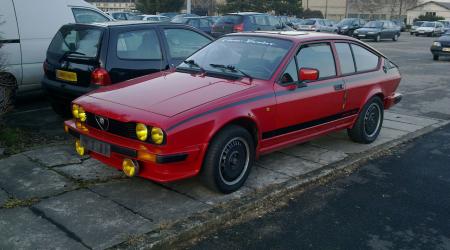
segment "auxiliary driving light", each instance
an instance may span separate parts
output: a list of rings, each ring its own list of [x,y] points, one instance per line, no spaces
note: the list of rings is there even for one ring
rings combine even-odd
[[[151,135],[152,141],[156,144],[162,144],[164,140],[164,133],[162,129],[157,127],[153,127],[151,131]]]
[[[77,153],[81,156],[83,156],[85,153],[85,149],[81,144],[81,142],[78,138],[75,143],[75,148]]]
[[[78,119],[79,117],[78,113],[79,107],[79,105],[75,104],[73,104],[72,107],[72,114],[74,118]]]
[[[143,141],[147,140],[148,136],[148,130],[147,126],[141,123],[137,123],[136,126],[136,135],[139,140]]]
[[[84,108],[83,108],[77,104],[73,104],[72,107],[72,114],[74,118],[78,119],[83,122],[85,122],[87,117],[85,112]]]
[[[139,170],[139,166],[138,163],[130,159],[124,159],[122,163],[122,169],[125,174],[129,177],[132,177],[138,174]]]

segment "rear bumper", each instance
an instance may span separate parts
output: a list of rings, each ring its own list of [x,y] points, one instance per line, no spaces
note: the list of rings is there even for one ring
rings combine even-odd
[[[42,87],[51,98],[56,101],[61,102],[69,103],[75,99],[79,97],[96,89],[95,87],[91,86],[85,87],[52,80],[45,76],[41,82]]]
[[[91,151],[85,153],[92,157],[118,170],[122,171],[122,163],[124,159],[130,159],[138,162],[140,170],[138,176],[158,182],[168,182],[183,179],[197,175],[202,165],[204,155],[208,144],[197,145],[193,145],[186,148],[167,148],[155,146],[118,136],[90,127],[82,131],[76,124],[75,120],[69,120],[64,123],[69,129],[68,133],[78,139],[82,135],[111,145],[111,152],[110,156],[105,156]],[[154,160],[143,160],[138,156],[140,152],[144,152],[149,153],[155,156]]]
[[[403,95],[400,93],[394,93],[394,95],[387,97],[384,102],[385,109],[388,109],[402,101]]]

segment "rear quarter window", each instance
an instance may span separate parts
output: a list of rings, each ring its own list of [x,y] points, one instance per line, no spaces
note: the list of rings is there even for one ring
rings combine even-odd
[[[379,56],[364,48],[358,45],[354,44],[351,45],[355,60],[356,68],[357,72],[362,72],[367,71],[376,70],[379,62]]]
[[[121,59],[132,60],[162,60],[162,54],[158,37],[155,30],[137,30],[135,31],[131,31],[120,33],[117,38],[117,57]]]

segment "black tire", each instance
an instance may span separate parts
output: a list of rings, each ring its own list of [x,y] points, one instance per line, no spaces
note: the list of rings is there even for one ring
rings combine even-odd
[[[418,35],[420,34],[415,34],[416,37],[420,36]]]
[[[15,78],[12,75],[8,74],[0,74],[0,116],[12,110],[13,108],[17,86]]]
[[[434,61],[438,61],[439,59],[439,55],[433,55],[433,59]]]
[[[71,108],[70,103],[67,103],[59,102],[49,97],[49,101],[54,112],[63,118],[70,118],[71,116]]]
[[[398,41],[398,36],[399,38],[398,34],[395,34],[393,38],[392,37],[393,41]]]
[[[375,42],[380,42],[381,40],[381,36],[378,34],[374,39]]]
[[[382,101],[379,97],[375,96],[368,101],[363,108],[358,117],[355,123],[352,128],[347,130],[350,138],[352,141],[360,143],[369,144],[375,141],[380,133],[383,122],[384,116],[384,110]]]
[[[230,125],[221,130],[212,140],[210,144],[204,160],[201,172],[200,177],[205,185],[212,189],[226,194],[231,193],[239,189],[245,182],[251,170],[255,156],[255,144],[251,135],[247,130],[242,127],[234,125]]]
[[[410,32],[411,37],[413,35],[415,34],[412,32]]]

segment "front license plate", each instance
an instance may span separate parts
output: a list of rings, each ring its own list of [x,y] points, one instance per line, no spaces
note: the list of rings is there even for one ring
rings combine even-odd
[[[110,144],[102,142],[92,138],[81,135],[80,134],[80,139],[81,143],[87,150],[92,151],[99,154],[109,157],[110,155],[111,148]]]
[[[72,82],[77,82],[77,74],[73,72],[66,71],[60,70],[56,70],[56,78],[57,78],[61,80]]]
[[[450,48],[443,48],[442,51],[446,52],[450,52]]]
[[[365,37],[365,35],[359,35],[359,37]]]

